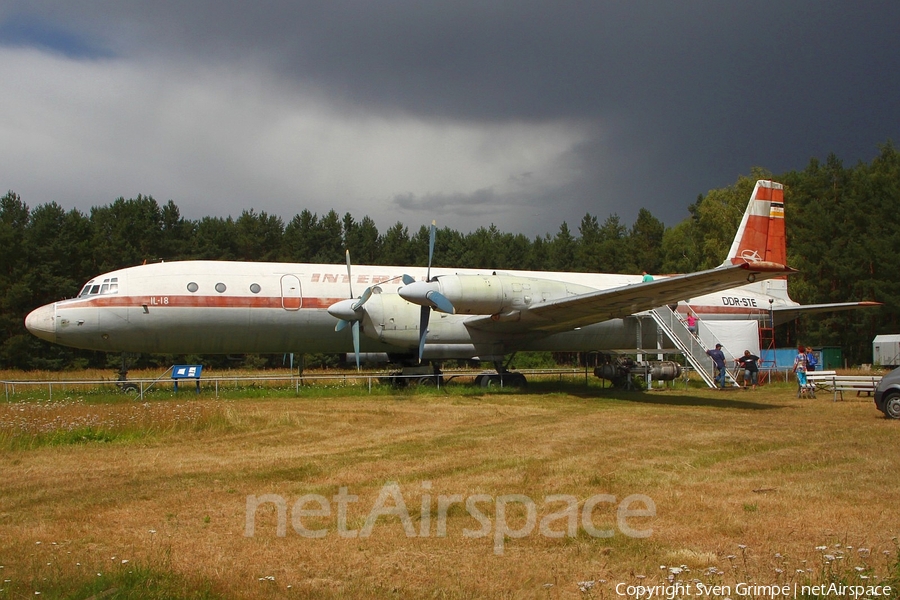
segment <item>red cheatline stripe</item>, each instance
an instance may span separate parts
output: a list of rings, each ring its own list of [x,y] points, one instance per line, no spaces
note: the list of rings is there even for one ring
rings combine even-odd
[[[80,305],[91,307],[142,307],[146,305],[151,309],[172,308],[272,308],[283,309],[282,301],[289,302],[292,298],[272,297],[241,297],[207,296],[99,296],[84,300]],[[767,313],[767,309],[763,308],[749,309],[751,308],[702,305],[691,305],[692,310],[701,314],[725,314],[746,315]],[[346,298],[323,298],[303,297],[301,309],[326,309],[333,304]],[[168,304],[164,303],[164,298],[168,298]]]
[[[751,315],[768,314],[768,309],[760,308],[729,307],[724,306],[691,305],[693,311],[701,315],[708,314],[724,314],[747,315]]]
[[[87,307],[140,307],[147,306],[153,308],[183,308],[187,307],[208,308],[281,308],[285,305],[297,305],[299,298],[264,297],[204,296],[171,296],[160,295],[156,296],[101,296],[85,299],[77,304]],[[302,297],[301,307],[309,309],[325,309],[344,298],[326,298]]]

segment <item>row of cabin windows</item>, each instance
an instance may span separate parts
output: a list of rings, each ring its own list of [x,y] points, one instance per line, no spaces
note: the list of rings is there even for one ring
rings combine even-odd
[[[192,293],[196,293],[199,289],[199,285],[195,282],[190,282],[187,286],[187,290]],[[220,282],[215,285],[215,290],[220,293],[224,293],[228,287],[223,283]],[[261,287],[258,283],[254,283],[250,285],[250,291],[255,294],[259,293],[261,291]]]
[[[84,297],[97,295],[118,294],[118,277],[113,277],[111,278],[105,278],[99,283],[94,280],[89,281],[83,288],[78,295],[79,298]]]
[[[118,277],[113,277],[104,279],[99,284],[94,280],[89,281],[83,288],[78,295],[79,298],[98,295],[118,294]],[[189,282],[187,286],[188,291],[192,293],[199,291],[199,285],[195,282]],[[215,290],[220,293],[224,293],[228,287],[223,283],[220,282],[215,285]],[[255,294],[261,292],[261,286],[254,282],[250,287],[250,291]]]

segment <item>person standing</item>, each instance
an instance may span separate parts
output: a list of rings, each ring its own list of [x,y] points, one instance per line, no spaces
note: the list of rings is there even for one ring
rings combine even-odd
[[[649,274],[645,271],[643,271],[642,274],[642,282],[651,282],[654,280],[653,276]]]
[[[686,319],[688,327],[690,333],[696,336],[697,334],[697,318],[693,313],[689,313]]]
[[[818,364],[815,354],[812,348],[808,346],[805,348],[806,360],[806,371],[811,372],[815,371]]]
[[[749,382],[752,389],[756,389],[758,382],[758,362],[760,358],[752,353],[748,350],[745,350],[743,356],[735,360],[744,370],[744,380],[745,388]]]
[[[806,376],[807,368],[807,356],[805,346],[799,345],[796,357],[795,355],[793,370],[797,376],[798,388],[798,398],[799,398],[808,385]]]
[[[725,356],[722,350],[722,344],[717,343],[714,349],[707,350],[706,353],[712,358],[716,371],[715,379],[719,388],[724,390],[725,386],[726,370]]]
[[[807,355],[805,347],[799,344],[797,353],[794,360],[794,372],[797,372],[802,366],[802,372],[806,373],[807,369]]]

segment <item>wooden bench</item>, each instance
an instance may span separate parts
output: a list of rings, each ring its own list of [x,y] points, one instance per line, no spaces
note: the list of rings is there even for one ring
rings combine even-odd
[[[882,375],[837,375],[835,371],[814,371],[807,374],[807,381],[815,386],[817,390],[829,391],[833,392],[833,401],[837,401],[839,395],[843,401],[843,391],[855,391],[858,396],[863,393],[870,395],[874,393],[875,388],[881,380]]]

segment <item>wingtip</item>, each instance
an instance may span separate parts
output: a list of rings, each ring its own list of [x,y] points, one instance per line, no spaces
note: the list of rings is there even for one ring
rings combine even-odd
[[[783,264],[766,261],[753,261],[740,263],[740,267],[744,269],[759,272],[775,272],[779,273],[790,274],[799,272],[798,270]]]

